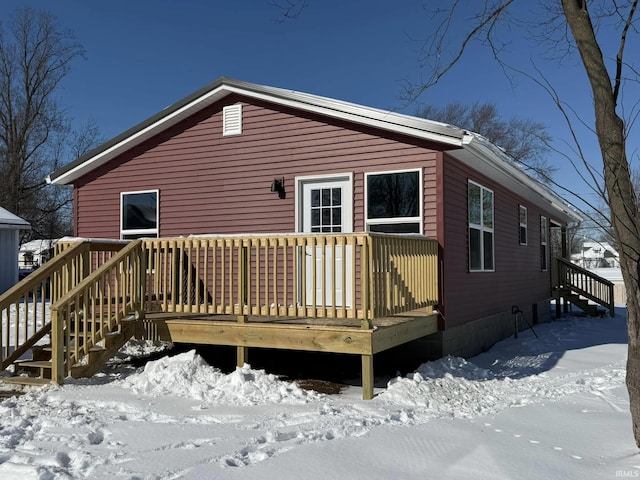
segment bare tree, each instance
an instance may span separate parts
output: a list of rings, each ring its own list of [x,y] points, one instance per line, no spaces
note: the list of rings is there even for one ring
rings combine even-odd
[[[16,11],[10,20],[8,26],[0,26],[0,175],[3,180],[3,187],[0,191],[0,205],[29,221],[32,225],[34,236],[53,231],[52,227],[68,203],[68,199],[56,189],[46,185],[44,179],[51,170],[57,167],[65,148],[60,147],[72,138],[67,117],[59,105],[55,96],[61,81],[69,73],[72,61],[85,53],[71,33],[58,27],[55,17],[51,13],[25,8]]]
[[[38,191],[37,198],[38,206],[34,213],[36,217],[32,218],[32,230],[25,232],[32,238],[48,238],[52,239],[73,234],[73,222],[72,213],[73,189],[68,186],[52,185],[43,186]],[[49,156],[48,171],[52,171],[60,167],[70,159],[78,158],[105,141],[94,121],[90,120],[76,129],[72,129],[68,124],[52,138],[47,150]]]
[[[430,105],[418,109],[418,116],[451,124],[480,134],[496,145],[502,148],[510,157],[543,182],[547,183],[552,179],[557,167],[549,163],[546,156],[550,150],[549,145],[552,139],[544,124],[515,116],[507,120],[502,119],[495,104],[489,102],[481,103],[477,102],[470,105],[454,102],[441,107]]]
[[[638,115],[638,100],[622,101],[625,84],[640,81],[640,73],[625,56],[629,46],[637,46],[639,30],[637,11],[639,0],[618,0],[614,2],[589,2],[585,0],[540,0],[534,3],[547,18],[531,22],[531,11],[515,10],[516,0],[453,0],[449,5],[430,13],[430,24],[434,28],[426,43],[423,60],[428,61],[431,75],[426,82],[411,86],[407,93],[412,100],[440,80],[460,61],[471,44],[479,42],[491,50],[498,64],[511,75],[517,70],[504,61],[504,53],[516,29],[521,29],[522,38],[532,39],[544,49],[543,62],[560,61],[577,50],[590,86],[593,111],[593,121],[576,120],[587,127],[598,140],[603,168],[599,173],[586,159],[577,131],[575,111],[562,100],[552,84],[532,59],[534,72],[525,74],[548,92],[566,120],[573,143],[573,152],[581,159],[580,168],[601,195],[610,211],[610,219],[616,242],[620,250],[621,267],[627,294],[628,353],[626,384],[629,392],[634,436],[640,448],[640,217],[627,154],[628,129]],[[613,38],[615,50],[608,65],[602,50]],[[465,28],[465,34],[452,39],[453,32],[459,32],[454,26]],[[627,41],[630,36],[636,37],[633,42]],[[590,6],[597,9],[592,15]]]
[[[298,17],[302,12],[309,4],[309,0],[273,0],[269,3],[273,6],[281,10],[282,17],[276,21],[281,22],[285,19],[293,19]]]

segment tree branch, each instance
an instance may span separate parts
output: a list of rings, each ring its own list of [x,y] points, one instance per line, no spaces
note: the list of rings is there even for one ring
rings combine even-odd
[[[485,40],[491,45],[492,51],[497,52],[492,42],[491,36],[499,18],[515,0],[504,0],[493,8],[487,10],[488,3],[485,3],[485,8],[482,13],[476,14],[473,19],[479,21],[463,39],[452,59],[440,68],[440,60],[445,42],[448,38],[448,34],[456,8],[460,5],[460,0],[455,0],[452,5],[445,10],[439,10],[440,14],[444,11],[448,12],[446,18],[439,24],[425,53],[428,58],[436,58],[436,65],[429,80],[416,86],[407,86],[405,100],[410,103],[416,100],[426,90],[436,84],[460,61],[472,40],[476,39],[481,32],[485,31]]]
[[[620,89],[623,63],[623,55],[626,43],[627,34],[633,22],[633,18],[638,5],[638,0],[634,0],[627,17],[620,39],[620,43],[617,55],[616,56],[616,71],[614,83],[614,89],[613,93],[614,101],[617,104]]]

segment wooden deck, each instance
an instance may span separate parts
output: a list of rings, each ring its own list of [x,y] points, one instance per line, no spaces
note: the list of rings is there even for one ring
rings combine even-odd
[[[248,359],[248,348],[267,348],[361,355],[363,399],[373,398],[374,373],[372,355],[437,332],[437,314],[422,309],[391,316],[374,319],[371,328],[362,328],[361,322],[355,319],[335,318],[312,319],[304,317],[264,317],[217,315],[150,313],[145,316],[145,322],[151,324],[161,339],[178,343],[187,343],[207,345],[220,345],[237,347],[237,364],[241,367]]]
[[[90,375],[98,371],[106,359],[134,334],[151,339],[165,339],[173,342],[231,346],[237,348],[237,364],[244,365],[250,347],[338,353],[362,356],[363,398],[373,397],[373,355],[436,332],[438,321],[433,309],[438,302],[438,242],[427,237],[361,233],[357,234],[316,234],[216,236],[207,237],[135,240],[128,243],[87,241],[58,245],[57,255],[32,277],[0,297],[0,310],[7,333],[0,336],[1,368],[5,368],[31,349],[41,377],[61,384],[67,376]],[[46,287],[51,289],[50,321],[42,304],[20,309]],[[35,343],[46,337],[50,339],[49,357],[36,359]],[[15,325],[15,332],[9,332],[9,324]]]
[[[248,235],[136,240],[131,242],[90,240],[57,244],[56,257],[0,297],[0,365],[3,370],[12,365],[21,367],[30,351],[33,361],[28,368],[39,373],[30,383],[63,382],[67,376],[91,376],[133,335],[182,343],[235,346],[239,366],[246,362],[248,349],[263,348],[359,355],[362,361],[363,397],[373,397],[373,355],[437,332],[437,315],[432,312],[439,300],[438,242],[418,235],[334,234]],[[582,295],[613,310],[612,284],[559,258],[553,265],[554,289]],[[47,338],[50,342],[46,349],[40,347]],[[51,308],[44,307],[47,293]]]

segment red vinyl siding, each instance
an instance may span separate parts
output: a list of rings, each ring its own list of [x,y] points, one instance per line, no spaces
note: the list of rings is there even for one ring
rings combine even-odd
[[[159,189],[160,217],[159,232],[162,237],[201,234],[295,232],[295,177],[315,175],[353,174],[353,230],[362,231],[365,225],[365,173],[421,168],[423,183],[423,233],[439,240],[442,254],[441,310],[446,328],[511,309],[512,304],[524,308],[550,295],[550,274],[540,271],[539,215],[551,216],[440,151],[436,145],[384,131],[363,127],[237,96],[207,108],[90,173],[75,183],[76,236],[96,238],[120,238],[120,192]],[[468,272],[467,183],[470,179],[494,191],[495,213],[495,272]],[[242,135],[222,136],[222,107],[237,102],[243,102]],[[519,245],[518,204],[528,208],[528,246]],[[285,177],[286,199],[270,191],[272,180]]]
[[[325,118],[299,112],[240,97],[227,97],[224,103],[213,105],[99,168],[76,183],[76,235],[84,237],[120,238],[120,192],[158,189],[160,193],[160,236],[218,233],[290,232],[295,230],[295,191],[294,178],[298,176],[346,173],[353,173],[354,231],[362,231],[364,227],[364,172],[423,168],[425,234],[436,235],[436,152],[433,145],[368,128],[357,128],[343,122],[330,122]],[[231,136],[222,136],[222,107],[239,101],[243,102],[243,134]],[[286,198],[281,199],[269,190],[272,180],[283,176],[285,180]]]
[[[447,327],[460,325],[472,320],[509,310],[516,305],[523,309],[551,295],[550,272],[540,270],[540,215],[550,216],[549,212],[545,212],[521,199],[502,187],[445,154],[443,163],[445,200],[444,205],[444,234],[446,241],[443,258],[443,286],[444,296],[442,308],[444,312]],[[494,191],[494,250],[495,272],[469,272],[468,260],[467,184],[469,179]],[[528,245],[519,245],[519,207],[520,203],[528,208]]]

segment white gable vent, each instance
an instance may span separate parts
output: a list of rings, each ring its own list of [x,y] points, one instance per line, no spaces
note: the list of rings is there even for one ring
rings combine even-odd
[[[225,106],[223,109],[223,136],[242,134],[242,104],[235,104],[237,105]]]

